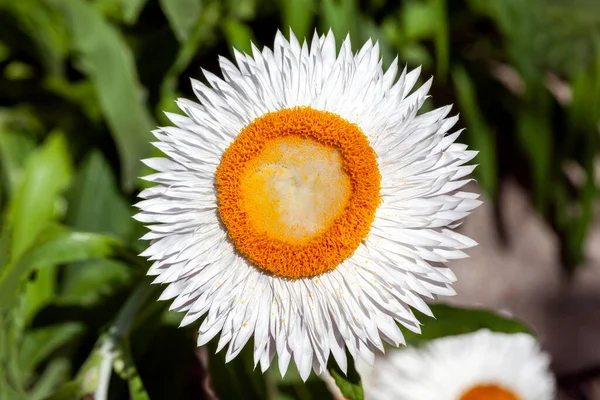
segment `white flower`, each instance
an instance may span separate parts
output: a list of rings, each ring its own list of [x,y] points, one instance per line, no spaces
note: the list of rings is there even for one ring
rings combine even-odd
[[[474,333],[440,338],[427,343],[424,348],[408,348],[392,351],[385,357],[377,358],[373,369],[364,365],[357,367],[364,377],[363,384],[367,399],[392,400],[553,400],[555,395],[555,380],[549,369],[550,359],[548,355],[542,352],[535,338],[524,333],[514,334],[495,333],[488,330],[481,330]]]
[[[144,178],[158,185],[142,192],[137,219],[149,225],[150,232],[142,238],[152,242],[143,255],[155,262],[148,273],[157,276],[155,283],[169,284],[160,299],[173,299],[171,309],[186,312],[183,326],[205,316],[199,328],[198,345],[203,345],[220,333],[219,350],[228,345],[226,360],[234,358],[253,335],[255,360],[264,372],[277,352],[279,368],[283,376],[292,357],[304,380],[313,368],[318,375],[324,370],[330,353],[344,371],[347,363],[345,350],[372,363],[376,349],[383,350],[382,339],[397,346],[405,341],[396,323],[418,333],[420,326],[410,307],[431,314],[424,300],[454,294],[451,284],[456,279],[446,262],[467,256],[460,250],[476,245],[472,240],[451,230],[480,203],[475,194],[459,191],[474,166],[464,166],[476,153],[454,142],[460,132],[448,134],[458,117],[447,117],[451,106],[416,115],[426,99],[431,80],[411,93],[419,75],[419,69],[399,74],[397,58],[384,74],[378,45],[368,41],[355,56],[348,37],[337,55],[334,35],[330,32],[301,45],[291,32],[289,42],[278,32],[273,50],[253,48],[252,57],[235,51],[236,65],[220,57],[222,79],[204,70],[209,86],[191,81],[200,104],[182,98],[177,103],[187,116],[167,114],[176,126],[155,130],[156,146],[169,157],[145,160],[157,173]]]

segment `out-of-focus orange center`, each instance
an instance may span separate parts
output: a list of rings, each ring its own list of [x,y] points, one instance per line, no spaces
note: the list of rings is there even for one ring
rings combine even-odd
[[[289,278],[311,277],[333,269],[354,252],[362,240],[368,233],[380,200],[380,175],[375,154],[361,129],[335,114],[306,107],[298,107],[265,114],[248,125],[224,153],[216,174],[216,181],[220,217],[238,251],[263,270]]]
[[[521,400],[516,394],[509,390],[500,386],[493,384],[487,384],[485,385],[478,385],[473,387],[467,391],[461,396],[459,400]]]

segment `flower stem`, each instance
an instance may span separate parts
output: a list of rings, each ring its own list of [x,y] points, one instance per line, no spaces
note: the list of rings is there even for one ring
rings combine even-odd
[[[99,351],[102,357],[97,384],[94,394],[94,400],[106,400],[108,396],[108,392],[112,369],[113,362],[117,353],[116,350],[121,339],[128,334],[134,320],[150,295],[160,287],[158,286],[152,286],[145,280],[137,286],[137,287],[127,300],[125,304],[120,310],[103,343]]]

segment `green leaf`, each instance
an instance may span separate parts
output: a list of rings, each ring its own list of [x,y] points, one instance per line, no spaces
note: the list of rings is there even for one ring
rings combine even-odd
[[[29,390],[28,396],[29,400],[42,400],[47,398],[55,389],[68,375],[70,367],[70,362],[65,358],[55,358],[57,359],[52,359],[43,371],[35,386]]]
[[[64,383],[51,395],[45,400],[67,400],[80,399],[84,395],[83,391],[79,382],[75,380]]]
[[[287,31],[290,27],[300,41],[311,34],[310,30],[313,24],[315,9],[315,0],[281,0],[282,26],[283,30]]]
[[[18,356],[18,350],[20,347],[24,325],[24,321],[21,304],[11,309],[6,308],[4,304],[0,301],[0,398],[15,399],[27,399],[24,387],[24,378],[19,367]]]
[[[163,11],[168,20],[172,30],[179,41],[183,44],[188,39],[200,15],[202,6],[202,0],[160,0],[160,4]]]
[[[222,26],[225,36],[229,45],[239,51],[251,54],[251,42],[256,43],[252,30],[252,29],[245,24],[235,19],[226,19]]]
[[[5,60],[9,58],[10,54],[10,48],[2,41],[0,41],[0,63],[5,61]]]
[[[348,365],[346,374],[342,371],[335,360],[331,357],[328,363],[328,370],[335,381],[345,399],[352,400],[364,400],[364,392],[361,381],[361,377],[356,370],[354,365],[354,361],[352,357],[348,355],[347,358]]]
[[[502,316],[494,312],[488,310],[475,308],[463,308],[437,303],[428,305],[434,315],[434,319],[421,320],[422,324],[422,334],[417,334],[409,331],[403,332],[407,343],[411,345],[420,345],[430,340],[448,336],[464,334],[474,332],[481,329],[488,329],[495,332],[510,333],[525,333],[532,334],[529,328],[518,320]]]
[[[274,399],[277,400],[309,400],[313,399],[326,400],[334,400],[334,396],[323,379],[315,374],[311,374],[306,381],[303,381],[293,361],[289,366],[285,376],[282,377],[277,368],[269,368],[265,373],[268,387],[276,389]]]
[[[479,152],[475,159],[480,163],[475,172],[480,184],[483,188],[492,198],[496,197],[498,189],[498,175],[494,133],[486,122],[478,106],[478,102],[474,85],[465,69],[460,65],[453,70],[452,75],[457,93],[458,100],[461,112],[466,122],[468,139],[473,148]]]
[[[267,399],[266,378],[259,370],[254,368],[252,346],[246,345],[239,355],[227,363],[225,363],[225,351],[215,354],[217,342],[212,341],[207,345],[210,356],[209,363],[209,368],[213,389],[218,397],[224,399],[236,399],[240,398],[249,399]]]
[[[22,254],[32,245],[38,235],[52,219],[57,217],[56,207],[60,193],[69,185],[71,178],[71,160],[64,137],[58,133],[53,133],[46,141],[41,148],[37,149],[28,157],[23,178],[12,201],[8,217],[8,224],[12,231],[11,258],[13,267]],[[36,275],[35,280],[26,286],[25,307],[24,311],[26,320],[33,316],[37,310],[47,304],[54,295],[57,271],[50,268]],[[9,282],[20,284],[23,278],[18,270],[8,267],[8,271],[4,271],[3,277],[15,278],[16,282],[9,278]]]
[[[20,369],[28,373],[32,373],[50,354],[60,347],[75,339],[75,338],[83,333],[85,328],[82,324],[74,322],[68,322],[27,331],[23,338],[23,342],[19,354],[19,359]]]
[[[440,78],[444,83],[448,69],[450,53],[448,17],[446,0],[431,0],[435,18],[435,43],[436,61],[438,78]]]
[[[17,187],[22,177],[25,161],[27,157],[35,147],[35,140],[24,132],[16,132],[8,129],[3,126],[2,121],[0,121],[0,165],[2,169],[3,184],[10,195]]]
[[[358,34],[358,7],[355,0],[323,0],[321,3],[321,30],[326,33],[330,28],[338,39],[338,46],[339,48],[341,42],[339,40],[345,38],[348,33],[357,44]]]
[[[47,305],[51,303],[57,290],[58,271],[57,265],[52,265],[48,267],[34,272],[36,273],[26,282],[24,293],[22,297],[24,304],[24,309],[23,311],[25,320],[27,323],[31,322],[37,313],[39,311]]]
[[[54,303],[64,306],[92,307],[98,304],[104,299],[109,297],[116,292],[126,284],[130,282],[133,276],[132,269],[126,264],[115,260],[107,259],[97,259],[66,265],[62,279],[61,291],[56,298]]]
[[[122,239],[127,238],[132,228],[132,211],[128,203],[119,192],[110,166],[99,151],[95,150],[84,159],[68,194],[69,208],[66,219],[68,224],[78,230],[109,234]]]
[[[12,260],[17,260],[32,243],[48,222],[56,217],[55,206],[59,195],[70,183],[72,171],[72,162],[64,136],[58,132],[49,136],[41,147],[35,150],[27,159],[23,179],[12,202],[9,214],[9,224],[12,229],[12,243],[11,254]]]
[[[403,3],[402,11],[399,16],[401,22],[400,26],[407,42],[415,42],[424,39],[430,39],[434,37],[437,29],[436,25],[437,21],[435,13],[436,11],[434,7],[439,0],[430,0],[429,2],[411,1]]]
[[[552,156],[553,146],[550,117],[544,105],[548,103],[547,95],[541,96],[542,97],[522,105],[517,112],[517,136],[520,145],[528,157],[532,170],[533,191],[536,205],[540,211],[546,212],[548,190],[551,180]]]
[[[4,9],[13,16],[20,28],[32,39],[39,54],[42,62],[50,73],[57,76],[63,74],[63,63],[67,53],[69,44],[69,37],[64,25],[62,17],[50,4],[50,2],[42,0],[25,0],[23,1],[0,1],[0,10]]]
[[[80,108],[85,113],[87,118],[95,123],[101,123],[103,118],[101,108],[96,93],[95,87],[90,81],[82,80],[75,82],[71,82],[64,78],[51,76],[44,81],[44,88],[50,92],[63,98]]]
[[[5,273],[0,278],[0,306],[9,307],[15,303],[20,285],[31,271],[40,268],[49,268],[53,266],[72,262],[114,256],[122,251],[122,246],[114,239],[99,234],[76,232],[58,232],[54,230],[48,230],[43,234],[39,236],[39,242]]]
[[[80,68],[91,80],[94,84],[99,101],[118,149],[121,165],[122,184],[127,189],[131,189],[141,167],[140,160],[146,157],[150,150],[150,134],[153,124],[150,116],[144,105],[132,54],[126,43],[117,30],[111,25],[90,5],[82,0],[67,0],[58,3],[65,14],[73,40],[74,49],[78,55]]]
[[[137,20],[147,1],[148,0],[121,0],[123,19],[127,24],[134,24]]]
[[[160,100],[157,112],[161,124],[166,125],[172,123],[164,115],[164,111],[178,112],[179,110],[174,102],[179,96],[177,92],[178,80],[179,76],[183,73],[198,52],[201,45],[208,47],[215,44],[217,40],[216,30],[221,21],[221,10],[218,3],[214,2],[209,2],[202,9],[194,28],[186,42],[181,45],[176,58],[174,62],[165,75],[160,86]],[[142,176],[155,171],[144,165]],[[158,149],[154,148],[152,156],[153,157],[162,155]],[[141,186],[147,185],[147,181],[140,181]]]

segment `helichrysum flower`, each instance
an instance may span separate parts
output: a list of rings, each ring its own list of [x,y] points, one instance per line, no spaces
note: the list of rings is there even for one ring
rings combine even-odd
[[[386,357],[377,358],[373,369],[363,365],[359,367],[365,379],[363,381],[366,399],[381,400],[555,400],[555,380],[549,369],[550,357],[542,351],[535,338],[527,334],[513,334],[495,333],[488,330],[481,330],[474,333],[445,337],[431,341],[422,348],[407,348],[389,352]]]
[[[480,203],[475,194],[459,191],[474,166],[465,166],[475,153],[454,142],[460,132],[448,134],[458,117],[448,117],[450,106],[417,115],[426,98],[431,80],[413,92],[420,70],[398,72],[397,58],[384,73],[377,43],[368,42],[354,55],[348,37],[337,54],[334,35],[330,32],[301,45],[291,32],[289,42],[278,32],[273,50],[253,47],[252,56],[235,52],[236,65],[224,58],[219,58],[223,79],[204,71],[208,84],[191,81],[200,103],[182,99],[177,103],[186,116],[167,114],[175,126],[155,130],[156,146],[169,157],[144,160],[157,173],[144,178],[157,185],[142,192],[137,219],[149,225],[150,232],[143,237],[152,243],[143,254],[154,262],[148,274],[157,276],[155,283],[169,284],[160,299],[174,299],[171,309],[185,312],[184,325],[205,316],[199,328],[198,345],[203,345],[219,333],[218,350],[228,345],[226,360],[234,358],[253,335],[255,360],[264,372],[277,352],[280,371],[284,374],[292,357],[304,380],[313,368],[318,375],[324,370],[330,353],[344,371],[347,363],[345,350],[372,363],[376,349],[383,350],[382,339],[397,346],[405,341],[397,323],[417,333],[421,328],[410,307],[431,314],[423,299],[455,294],[450,284],[456,279],[445,262],[466,256],[461,250],[476,244],[472,240],[451,230]]]

